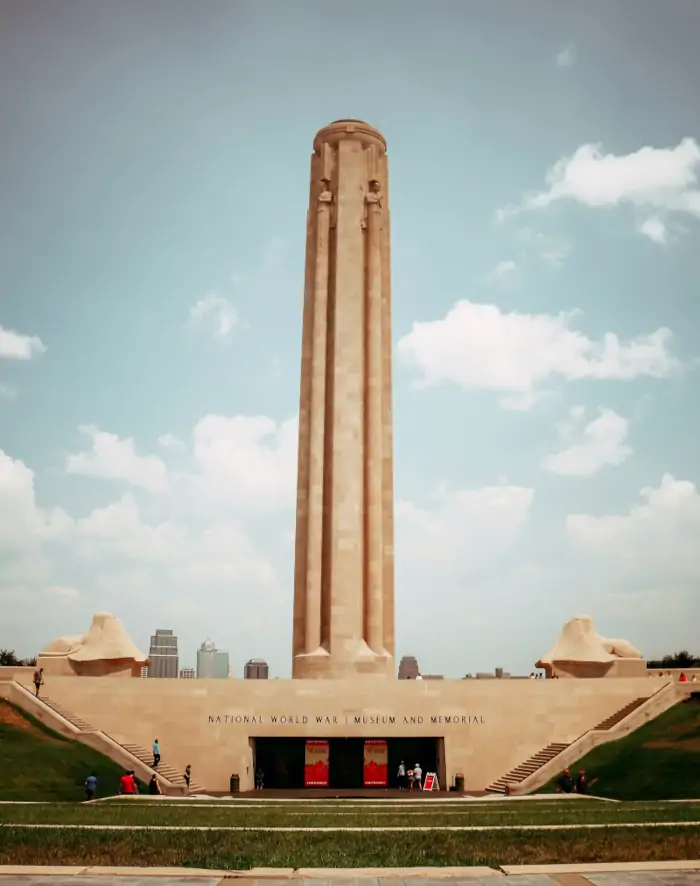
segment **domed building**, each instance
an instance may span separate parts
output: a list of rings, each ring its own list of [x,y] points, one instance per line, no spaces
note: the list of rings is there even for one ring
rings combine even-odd
[[[229,674],[229,654],[225,651],[218,650],[215,643],[208,637],[201,645],[197,653],[197,678],[201,679],[224,678],[228,678]]]

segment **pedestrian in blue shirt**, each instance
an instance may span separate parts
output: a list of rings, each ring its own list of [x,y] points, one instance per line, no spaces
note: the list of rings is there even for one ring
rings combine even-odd
[[[88,801],[92,800],[96,792],[97,786],[97,777],[93,772],[85,781],[84,787],[85,787],[86,800]]]
[[[153,744],[153,768],[157,768],[159,764],[161,756],[160,754],[159,745],[158,739],[156,738]]]

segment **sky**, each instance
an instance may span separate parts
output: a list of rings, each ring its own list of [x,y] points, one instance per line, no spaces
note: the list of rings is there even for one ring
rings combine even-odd
[[[113,612],[144,652],[156,627],[175,630],[186,667],[206,637],[228,651],[237,677],[250,657],[266,658],[273,676],[290,675],[296,466],[305,221],[314,132],[339,117],[364,118],[388,140],[391,192],[396,515],[397,656],[416,655],[422,671],[456,677],[497,668],[528,674],[569,618],[588,613],[603,636],[627,638],[650,658],[687,648],[700,654],[700,457],[699,452],[700,244],[700,5],[694,0],[576,0],[384,2],[316,0],[120,0],[0,0],[0,646],[31,656],[57,636],[85,633],[94,612]]]

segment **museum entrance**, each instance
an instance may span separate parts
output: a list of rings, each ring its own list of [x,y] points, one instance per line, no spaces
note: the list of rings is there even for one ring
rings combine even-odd
[[[264,789],[276,790],[325,789],[354,791],[364,789],[398,789],[398,768],[402,761],[408,771],[419,763],[424,776],[430,772],[437,773],[440,790],[445,790],[444,739],[419,737],[379,739],[351,738],[319,738],[279,737],[279,738],[253,738],[255,770],[262,773]]]

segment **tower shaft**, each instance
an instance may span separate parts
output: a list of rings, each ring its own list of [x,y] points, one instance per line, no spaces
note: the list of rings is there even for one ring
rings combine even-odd
[[[294,604],[293,677],[333,677],[393,673],[394,641],[393,465],[391,381],[390,274],[387,146],[380,133],[361,121],[343,119],[319,131],[314,142],[307,230],[300,409]]]

